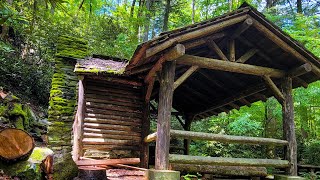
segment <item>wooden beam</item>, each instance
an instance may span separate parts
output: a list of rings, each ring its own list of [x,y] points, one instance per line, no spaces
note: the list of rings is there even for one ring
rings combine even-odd
[[[209,39],[208,38],[207,43],[208,47],[218,54],[219,57],[223,60],[228,61],[228,59],[219,47],[214,41],[215,40]]]
[[[142,138],[147,136],[150,132],[150,96],[149,98],[149,100],[144,103],[143,106],[142,126],[141,135]],[[141,141],[140,148],[140,158],[141,162],[140,163],[140,167],[147,168],[148,168],[149,160],[149,144],[144,142],[145,141]],[[152,90],[149,90],[149,86],[147,90],[144,89],[145,93],[148,94],[148,93],[151,95]],[[147,95],[145,96],[149,96],[150,95]],[[153,87],[153,82],[152,85]]]
[[[157,132],[153,132],[155,133],[150,134],[144,138],[144,142],[148,143],[153,142],[157,139]]]
[[[145,101],[147,104],[150,100],[154,85],[155,79],[155,77],[151,78],[153,79],[148,83],[145,99]]]
[[[268,145],[279,146],[283,146],[288,145],[288,141],[276,139],[269,138],[251,137],[240,136],[226,135],[208,133],[196,132],[188,131],[176,130],[171,130],[170,133],[171,137],[187,139],[195,140],[199,140],[214,141],[226,143],[250,144]]]
[[[244,63],[248,60],[258,52],[258,49],[254,48],[251,49],[244,54],[239,58],[235,61],[238,63]]]
[[[288,77],[284,77],[282,82],[281,85],[283,92],[284,98],[284,102],[282,105],[283,126],[284,139],[286,139],[289,143],[287,148],[285,152],[286,159],[290,162],[290,167],[286,170],[288,175],[297,176],[297,145],[295,133],[294,114],[294,107],[292,93],[292,78]]]
[[[185,49],[184,45],[180,44],[177,44],[176,46],[171,49],[166,53],[162,56],[160,58],[154,66],[149,72],[145,78],[144,82],[147,83],[149,83],[156,74],[157,72],[161,70],[163,62],[167,61],[171,61],[177,59],[179,57],[180,57],[185,54]]]
[[[228,19],[212,25],[193,31],[191,31],[182,35],[167,40],[162,43],[146,50],[146,58],[150,57],[166,49],[176,43],[181,43],[188,40],[206,36],[212,34],[221,30],[225,28],[233,25],[243,21],[247,18],[247,14],[236,17]]]
[[[309,72],[312,71],[312,67],[310,63],[306,63],[302,65],[297,68],[293,69],[288,72],[288,76],[291,77],[297,77]]]
[[[108,165],[125,164],[136,164],[140,163],[140,159],[138,158],[124,158],[120,159],[114,159],[98,160],[81,160],[75,161],[78,166],[82,166],[99,165]]]
[[[84,76],[78,76],[79,81],[78,84],[78,93],[77,114],[76,112],[75,120],[73,126],[73,135],[74,133],[73,146],[72,157],[74,161],[77,161],[82,156],[83,152],[83,146],[82,142],[83,138],[83,127],[85,115],[85,101],[84,82]]]
[[[238,38],[241,34],[249,28],[253,23],[253,22],[252,18],[247,18],[237,29],[230,37],[231,40]]]
[[[171,163],[171,165],[172,169],[185,172],[195,172],[211,174],[218,175],[226,176],[228,177],[233,176],[237,177],[241,176],[252,177],[266,177],[267,175],[267,169],[264,167],[256,167],[236,166],[227,166],[207,165],[186,164],[179,164]]]
[[[187,71],[174,82],[174,90],[179,86],[190,76],[197,70],[200,68],[197,66],[191,66]]]
[[[185,47],[186,51],[187,49],[191,49],[195,47],[200,46],[207,43],[207,39],[211,38],[210,39],[212,40],[219,39],[227,35],[226,34],[225,32],[218,32],[220,33],[216,33],[209,36],[204,37],[200,39],[195,40],[190,42],[183,43]]]
[[[191,125],[193,118],[192,116],[186,116],[185,119],[185,124],[183,128],[185,131],[189,132],[191,129]],[[189,155],[190,153],[190,144],[191,140],[189,139],[184,139],[183,141],[184,149],[184,153],[185,155]],[[171,135],[172,135],[171,131],[170,134]]]
[[[309,87],[308,86],[308,83],[303,80],[302,79],[298,77],[294,77],[293,79],[299,83],[299,84],[305,88]]]
[[[236,54],[235,49],[235,40],[233,39],[229,41],[229,59],[231,62],[235,62],[235,56],[236,58],[235,52]]]
[[[229,62],[220,60],[201,57],[189,55],[184,55],[177,59],[177,63],[179,64],[190,65],[196,65],[200,67],[200,68],[204,68],[218,70],[231,72],[247,74],[261,76],[266,76],[275,77],[277,78],[284,77],[286,73],[284,71],[276,69],[258,66],[253,65],[243,64],[233,62]]]
[[[263,76],[263,80],[264,79],[266,83],[272,91],[277,99],[278,99],[279,103],[281,103],[282,104],[284,100],[284,96],[281,91],[280,91],[276,85],[272,80],[271,78],[267,76]]]
[[[176,64],[174,60],[165,62],[159,79],[160,85],[159,96],[158,113],[157,132],[156,149],[155,170],[169,170],[169,157],[170,137],[171,115],[172,104],[173,94],[173,88],[175,73],[175,66]]]
[[[234,166],[248,166],[263,167],[267,167],[284,168],[289,166],[289,162],[285,160],[269,159],[259,159],[239,158],[234,158],[214,157],[193,156],[186,155],[182,155],[170,154],[170,163],[190,164],[205,165],[213,165]]]
[[[278,36],[271,31],[266,27],[263,25],[258,21],[253,19],[253,26],[263,33],[263,34],[276,44],[286,52],[288,52],[302,62],[306,63],[310,63],[311,67],[312,65],[312,72],[316,74],[319,78],[320,76],[320,69],[316,66],[313,64],[309,62],[309,60],[288,44]]]
[[[240,108],[238,105],[232,102],[228,104],[230,105],[230,106],[235,109],[239,110]]]

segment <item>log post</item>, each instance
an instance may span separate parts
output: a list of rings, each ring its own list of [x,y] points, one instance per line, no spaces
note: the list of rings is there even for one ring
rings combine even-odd
[[[144,105],[143,113],[142,124],[142,132],[141,136],[144,137],[148,136],[150,132],[150,121],[149,117],[150,111],[150,104],[149,102],[145,102]],[[140,167],[144,168],[148,168],[149,152],[149,143],[145,142],[143,138],[142,137],[141,144],[141,148],[140,157],[141,161],[140,163]]]
[[[75,119],[74,125],[73,126],[73,130],[74,140],[72,156],[73,156],[73,160],[76,161],[82,156],[82,140],[83,128],[83,124],[85,113],[85,107],[84,88],[84,76],[79,76],[78,79],[79,79],[78,86],[78,102],[77,113]]]
[[[296,176],[297,174],[297,145],[295,133],[294,114],[294,110],[292,92],[292,78],[288,77],[284,77],[282,83],[282,89],[284,97],[284,101],[282,105],[283,126],[283,129],[284,137],[288,142],[289,143],[286,149],[285,154],[286,158],[290,163],[289,169],[288,167],[287,170],[287,174],[290,175]]]
[[[173,92],[173,88],[175,72],[175,61],[168,61],[164,63],[162,71],[160,75],[160,79],[159,80],[160,84],[159,97],[158,113],[157,132],[156,149],[155,170],[169,170],[169,156],[170,136],[171,112],[172,106]]]
[[[184,122],[184,127],[183,127],[185,131],[190,131],[191,127],[192,117],[188,116],[186,116],[185,123]],[[189,155],[190,151],[190,141],[192,140],[188,139],[184,139],[184,153],[185,155]]]

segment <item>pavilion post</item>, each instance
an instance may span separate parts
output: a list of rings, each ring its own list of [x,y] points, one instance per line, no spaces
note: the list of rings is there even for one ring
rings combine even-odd
[[[149,160],[149,143],[145,142],[144,142],[143,138],[149,135],[150,133],[150,121],[149,117],[150,113],[150,103],[148,102],[144,102],[142,124],[142,138],[143,136],[141,143],[140,163],[140,167],[144,168],[148,168]]]
[[[297,174],[297,145],[295,133],[294,114],[294,110],[292,92],[292,78],[290,77],[284,77],[282,83],[282,89],[284,97],[284,100],[282,104],[283,127],[283,129],[284,138],[288,141],[288,145],[285,151],[285,155],[286,159],[290,162],[290,166],[287,170],[287,174],[290,175],[296,176]]]
[[[174,88],[175,64],[176,65],[175,61],[168,61],[164,62],[162,70],[160,74],[160,78],[159,80],[160,84],[159,97],[158,111],[157,132],[156,148],[155,169],[158,170],[169,170],[169,156],[170,136],[171,114],[173,94]]]
[[[189,155],[190,149],[190,141],[192,140],[188,139],[184,139],[184,153],[185,155]],[[185,120],[185,122],[184,127],[183,127],[185,131],[190,131],[191,127],[192,117],[191,119],[188,115]]]

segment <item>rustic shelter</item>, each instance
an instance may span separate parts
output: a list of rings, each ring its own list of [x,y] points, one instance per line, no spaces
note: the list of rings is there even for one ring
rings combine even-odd
[[[300,86],[307,87],[309,83],[320,80],[320,60],[268,20],[263,15],[253,8],[244,3],[238,10],[213,19],[195,24],[171,31],[161,33],[158,37],[139,45],[128,64],[127,61],[115,58],[98,56],[78,61],[74,71],[79,76],[78,107],[73,131],[74,135],[73,158],[79,166],[95,165],[136,164],[140,162],[140,167],[148,168],[148,142],[156,141],[155,164],[155,170],[186,170],[212,172],[219,166],[230,167],[240,166],[248,170],[253,167],[269,167],[286,168],[287,175],[297,175],[297,147],[295,133],[292,89]],[[282,140],[275,139],[233,136],[212,134],[197,132],[189,132],[192,121],[201,119],[239,108],[260,100],[264,101],[274,95],[282,105],[283,117],[283,130],[284,136]],[[262,144],[280,146],[284,146],[286,154],[282,160],[276,159],[255,159],[189,156],[189,143],[190,139],[217,141],[228,143],[253,144]],[[185,155],[169,154],[170,137],[185,139]],[[150,101],[155,99],[158,103],[157,116],[157,132],[150,134],[149,129]],[[170,130],[170,120],[173,114],[184,118],[183,126],[186,131]],[[101,158],[104,160],[91,160],[91,158]],[[177,111],[172,113],[172,108]]]

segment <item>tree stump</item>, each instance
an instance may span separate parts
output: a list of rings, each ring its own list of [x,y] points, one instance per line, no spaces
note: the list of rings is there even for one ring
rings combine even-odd
[[[34,139],[26,132],[19,129],[9,128],[1,131],[0,132],[0,159],[7,162],[13,162],[27,159],[31,154],[33,150],[35,145],[34,143]]]

